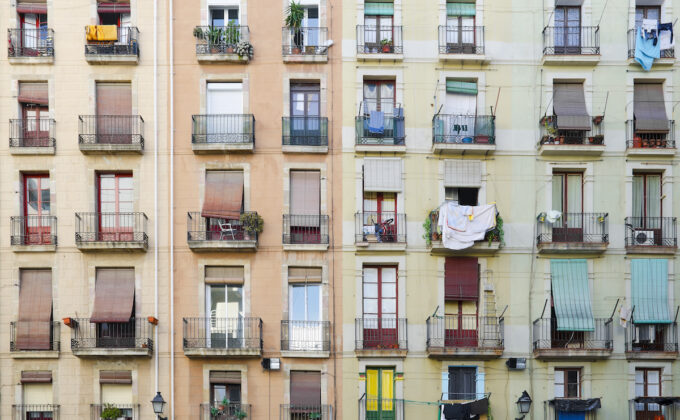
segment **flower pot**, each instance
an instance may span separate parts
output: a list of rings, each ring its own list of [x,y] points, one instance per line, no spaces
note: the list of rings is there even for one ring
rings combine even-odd
[[[316,52],[316,47],[314,46],[309,46],[305,47],[305,54],[310,55],[314,55]]]
[[[641,147],[642,143],[642,141],[640,137],[639,136],[635,136],[633,142],[633,146],[634,148],[638,148]]]
[[[476,143],[481,144],[488,144],[489,142],[489,136],[477,136],[476,139]]]
[[[210,47],[210,52],[211,54],[215,54],[219,53],[219,47],[213,46]]]
[[[382,52],[385,53],[390,53],[391,51],[391,46],[389,45],[383,45],[382,48]]]
[[[301,49],[298,47],[293,47],[292,52],[292,54],[297,55],[301,54]]]
[[[230,46],[226,48],[226,53],[231,54],[233,54],[235,50],[233,46]]]
[[[248,241],[251,240],[251,234],[249,232],[245,231],[244,232],[244,240]]]

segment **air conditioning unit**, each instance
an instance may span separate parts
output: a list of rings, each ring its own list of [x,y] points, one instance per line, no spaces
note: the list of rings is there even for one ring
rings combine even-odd
[[[633,237],[634,245],[655,245],[654,236],[654,231],[642,230],[637,230],[633,232]]]

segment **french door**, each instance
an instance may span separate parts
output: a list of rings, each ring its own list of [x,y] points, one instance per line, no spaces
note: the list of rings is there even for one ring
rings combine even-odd
[[[134,207],[133,186],[133,181],[132,174],[106,173],[98,174],[98,206],[99,214],[98,221],[99,241],[130,241],[134,240],[134,233],[135,217],[133,211]]]
[[[446,35],[447,51],[449,53],[457,53],[474,54],[476,50],[475,16],[448,16],[447,19]]]
[[[554,21],[555,25],[554,32],[554,36],[555,54],[581,54],[581,19],[580,17],[581,11],[580,7],[556,7],[554,13]]]
[[[478,345],[478,306],[477,301],[451,301],[445,303],[445,347],[471,347],[476,348]]]
[[[46,14],[25,13],[20,15],[20,23],[22,30],[22,37],[21,41],[23,49],[23,55],[28,56],[36,56],[40,55],[40,52],[45,50],[47,46],[48,23]]]
[[[364,232],[373,232],[379,242],[396,242],[398,238],[397,219],[397,193],[371,192],[364,192],[363,211],[363,216]]]
[[[663,241],[663,225],[661,196],[662,198],[661,190],[662,178],[661,174],[649,173],[651,174],[637,174],[633,176],[633,198],[632,202],[633,210],[633,228],[636,230],[646,230],[653,231],[653,245],[662,245]]]
[[[291,134],[291,145],[317,145],[321,135],[320,128],[320,111],[319,107],[320,101],[320,89],[318,84],[295,84],[291,86],[290,96]]]
[[[552,233],[552,242],[583,242],[583,173],[554,173],[552,180],[552,209],[562,212],[560,219],[553,224]]]
[[[317,283],[302,283],[289,285],[289,318],[291,322],[289,324],[289,350],[322,350],[323,338],[323,334],[321,320],[321,285]]]
[[[363,342],[364,348],[398,348],[399,344],[398,330],[397,293],[397,267],[364,267],[363,272]]]
[[[28,147],[44,147],[49,146],[49,114],[48,107],[31,104],[26,104],[22,107],[23,129],[23,146]]]
[[[37,175],[24,175],[24,201],[23,205],[24,217],[24,235],[26,244],[35,245],[46,245],[52,243],[50,217],[51,213],[50,202],[50,198],[49,175],[45,174]]]
[[[210,284],[206,286],[206,313],[208,316],[207,324],[208,335],[207,333],[208,347],[217,348],[244,348],[244,326],[243,289],[241,285],[225,284]]]
[[[393,16],[364,16],[364,47],[366,51],[375,53],[380,52],[390,53],[393,52],[392,42],[394,37],[393,30]],[[384,41],[388,42],[385,47]]]
[[[366,368],[366,420],[395,420],[394,390],[394,368]]]

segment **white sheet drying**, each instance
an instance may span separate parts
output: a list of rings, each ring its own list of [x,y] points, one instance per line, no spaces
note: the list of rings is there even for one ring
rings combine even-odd
[[[447,249],[460,250],[473,246],[475,241],[483,240],[486,233],[496,227],[496,218],[497,212],[495,204],[476,206],[461,206],[453,202],[447,202],[442,205],[439,210],[439,214],[438,225],[442,233],[442,243]]]

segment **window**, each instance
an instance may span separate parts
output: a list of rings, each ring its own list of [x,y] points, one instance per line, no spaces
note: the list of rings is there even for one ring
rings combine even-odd
[[[643,19],[650,19],[660,21],[661,10],[660,6],[636,6],[635,11],[635,27],[637,28],[642,26]]]
[[[476,375],[477,371],[476,367],[449,367],[448,372],[448,400],[476,400]]]
[[[24,51],[24,55],[30,56],[39,55],[39,51],[44,51],[48,43],[48,20],[45,5],[25,5],[17,5],[19,20],[19,26],[22,31],[21,40]],[[26,9],[26,13],[21,11]],[[45,6],[44,10],[41,9]]]
[[[134,237],[135,218],[133,213],[134,209],[134,194],[132,174],[126,173],[99,173],[97,176],[97,182],[98,200],[97,205],[99,216],[99,223],[98,230],[101,241],[132,241]]]
[[[218,348],[240,348],[244,346],[244,299],[243,286],[244,272],[243,267],[205,267],[206,289],[206,314],[208,314],[208,328],[210,332],[209,347]]]
[[[366,419],[395,419],[395,414],[394,387],[395,375],[394,368],[379,368],[366,368],[366,410],[367,414]]]
[[[26,420],[53,420],[53,413],[51,405],[53,404],[52,375],[51,371],[21,371],[22,397],[22,402],[25,407]]]
[[[110,3],[98,2],[98,7],[99,25],[114,25],[120,27],[130,27],[131,23],[131,10],[129,0],[124,0],[114,4]]]
[[[291,284],[289,287],[290,302],[289,307],[289,316],[292,321],[321,321],[321,284]]]
[[[374,241],[381,242],[393,242],[397,241],[397,215],[396,211],[397,207],[397,193],[387,192],[373,192],[365,191],[363,202],[363,230],[365,238],[364,240],[370,242]]]
[[[95,299],[90,322],[95,324],[96,330],[96,347],[105,348],[136,348],[135,331],[135,280],[133,268],[96,268]]]
[[[240,408],[241,396],[241,371],[210,371],[209,375],[210,385],[210,402],[213,407],[223,405],[224,401],[228,399],[229,403],[225,408],[224,412],[227,418],[236,415]]]
[[[635,397],[658,397],[662,395],[661,378],[661,369],[647,368],[637,368],[635,371]],[[637,414],[636,419],[654,419],[656,414],[661,414],[661,407],[659,404],[643,402],[635,403],[635,410]]]
[[[583,242],[583,173],[564,173],[554,172],[552,180],[552,209],[561,212],[560,218],[556,222],[552,224],[552,242]]]
[[[562,368],[558,369],[555,369],[555,380],[554,378],[555,387],[554,394],[556,398],[580,398],[580,369],[566,368]]]
[[[49,112],[48,103],[48,84],[44,82],[35,83],[33,82],[20,82],[19,87],[19,91],[18,102],[20,110],[20,118],[22,119],[21,132],[17,133],[23,140],[23,146],[31,147],[42,146],[49,146],[50,128]]]
[[[390,53],[393,51],[392,42],[394,38],[393,29],[393,15],[364,15],[364,47],[367,52],[381,52]],[[386,47],[384,46],[387,41]]]
[[[49,174],[24,174],[23,205],[23,210],[24,222],[23,227],[24,231],[22,235],[25,239],[23,244],[32,245],[47,245],[52,243],[50,195],[50,181]]]
[[[471,206],[478,206],[478,196],[479,188],[467,188],[445,187],[445,200],[455,202],[460,205]]]
[[[393,114],[395,105],[395,86],[394,81],[384,80],[365,80],[363,87],[363,108],[362,112],[367,115],[372,111],[380,111],[386,114]]]
[[[210,26],[217,27],[225,27],[229,24],[238,25],[239,23],[239,9],[234,7],[235,8],[210,8]]]
[[[581,11],[580,7],[563,7],[556,7],[554,13],[554,21],[555,27],[554,32],[555,54],[580,54],[581,50]]]
[[[397,267],[363,267],[363,291],[364,347],[392,346],[398,344],[398,314],[397,271]]]
[[[657,218],[662,216],[661,195],[661,174],[647,173],[638,173],[633,175],[633,217],[651,220],[653,218]]]
[[[52,285],[51,270],[22,269],[20,273],[19,296],[19,312],[13,344],[14,350],[51,350],[54,339],[52,327]]]
[[[126,420],[132,420],[133,416],[133,412],[132,375],[132,371],[100,371],[101,409],[103,410],[105,405],[111,404],[120,409],[123,414],[122,418]]]
[[[307,419],[311,418],[310,414],[315,411],[319,413],[321,405],[321,373],[312,371],[290,371],[290,396],[291,418]]]
[[[447,15],[446,38],[447,53],[475,53],[475,35],[475,16],[476,12],[474,3],[447,3]]]
[[[98,143],[119,144],[131,144],[134,131],[132,112],[132,96],[131,85],[128,83],[108,83],[98,82],[96,85],[96,134]]]
[[[290,111],[291,125],[290,130],[291,140],[291,145],[309,145],[310,141],[317,141],[321,135],[320,106],[320,87],[318,83],[292,83],[290,87]]]

